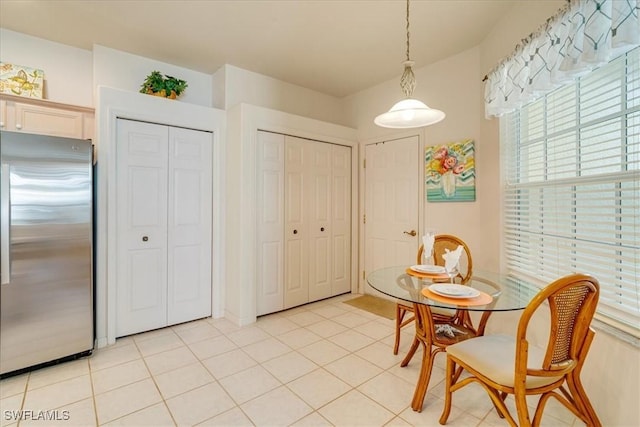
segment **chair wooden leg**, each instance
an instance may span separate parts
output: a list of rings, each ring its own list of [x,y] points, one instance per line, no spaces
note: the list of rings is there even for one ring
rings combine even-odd
[[[511,427],[518,427],[518,425],[513,418],[510,413],[504,402],[504,397],[501,397],[501,394],[497,390],[489,388],[490,387],[486,386],[485,387],[495,407],[500,418],[505,419]]]
[[[567,376],[567,384],[571,393],[576,401],[576,405],[585,418],[587,418],[589,422],[589,426],[600,427],[602,426],[590,402],[579,377],[579,370],[577,368]]]
[[[601,427],[601,424],[597,415],[582,385],[580,377],[581,371],[589,349],[593,340],[595,334],[593,330],[589,328],[579,358],[580,361],[576,367],[567,377],[567,384],[571,393],[576,401],[577,406],[584,415],[590,421],[590,425]]]
[[[410,362],[418,347],[421,341],[416,337],[414,337],[414,339],[410,348],[407,354],[403,360],[402,361],[400,366],[403,367],[407,366],[409,362]]]
[[[425,343],[423,343],[423,358],[419,377],[412,402],[412,409],[417,412],[421,412],[424,400],[428,387],[435,357],[438,352],[443,351],[439,347],[432,351],[426,347]]]
[[[452,395],[451,388],[452,384],[457,381],[457,377],[454,372],[455,368],[455,362],[451,358],[447,356],[446,368],[445,381],[445,402],[444,406],[439,422],[441,425],[445,425],[450,414],[452,401]]]
[[[398,353],[400,341],[401,327],[402,321],[406,312],[400,305],[396,304],[396,311],[395,334],[395,340],[393,352],[394,355],[397,355]]]
[[[529,416],[529,412],[526,399],[526,395],[522,393],[515,393],[514,396],[516,405],[516,409],[520,427],[531,427],[531,421]]]

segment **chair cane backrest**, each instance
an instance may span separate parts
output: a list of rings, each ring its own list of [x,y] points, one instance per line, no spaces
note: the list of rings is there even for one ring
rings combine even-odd
[[[459,246],[463,246],[463,254],[460,258],[460,272],[457,277],[459,278],[460,283],[465,284],[471,279],[473,263],[470,250],[467,244],[462,240],[456,236],[444,234],[435,235],[433,249],[433,258],[432,260],[435,265],[444,265],[444,260],[442,256],[446,251],[445,248],[452,252]],[[417,255],[417,263],[422,265],[422,261],[424,246],[420,245]]]
[[[569,372],[585,357],[594,333],[590,327],[596,308],[599,297],[599,284],[596,278],[583,274],[573,274],[554,281],[539,292],[524,311],[519,322],[517,333],[516,356],[516,366],[527,366],[527,328],[534,313],[545,301],[548,303],[551,320],[551,324],[545,356],[540,369],[534,369],[530,366],[526,373],[521,371],[520,375],[549,375],[550,372],[557,375]]]

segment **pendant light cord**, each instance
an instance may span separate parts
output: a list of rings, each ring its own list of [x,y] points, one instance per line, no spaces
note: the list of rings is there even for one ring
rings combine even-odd
[[[403,92],[406,98],[411,98],[416,85],[416,82],[412,67],[414,63],[410,59],[410,51],[409,10],[409,0],[407,0],[406,5],[406,61],[403,62],[404,67],[404,71],[400,81],[400,85]]]
[[[410,41],[409,20],[409,0],[407,0],[406,11],[406,36],[407,40],[406,41],[406,47],[407,47],[406,51],[406,55],[407,61],[410,61]]]

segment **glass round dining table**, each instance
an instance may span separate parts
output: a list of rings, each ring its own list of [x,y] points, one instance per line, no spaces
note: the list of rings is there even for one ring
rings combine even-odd
[[[421,369],[411,405],[414,411],[421,411],[431,375],[435,354],[445,352],[447,346],[467,339],[483,335],[490,316],[493,312],[523,310],[541,289],[537,285],[502,274],[474,269],[470,280],[463,285],[452,285],[450,278],[443,274],[433,274],[417,271],[406,265],[384,268],[371,272],[367,277],[367,283],[374,289],[397,300],[404,305],[412,306],[415,317],[415,335],[409,351],[401,363],[403,367],[407,365],[420,345],[423,345],[423,357]],[[471,312],[482,312],[477,327],[471,317]]]
[[[376,290],[384,294],[410,303],[423,304],[432,307],[447,308],[486,312],[523,310],[541,288],[531,283],[504,274],[474,269],[471,279],[466,285],[492,296],[490,303],[479,305],[468,305],[469,300],[461,298],[458,302],[450,299],[437,299],[431,294],[431,298],[421,291],[435,283],[449,282],[446,278],[431,276],[412,270],[409,265],[383,268],[374,271],[367,276],[367,283]]]

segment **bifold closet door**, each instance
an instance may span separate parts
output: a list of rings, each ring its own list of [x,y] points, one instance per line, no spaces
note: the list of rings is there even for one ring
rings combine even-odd
[[[331,173],[332,159],[332,145],[328,144],[308,142],[305,146],[309,166],[305,169],[308,175],[305,191],[307,202],[305,207],[308,220],[308,248],[309,296],[308,301],[314,301],[330,297],[332,292],[331,273],[332,268],[331,239],[332,228],[331,217],[332,185]]]
[[[309,220],[307,212],[307,198],[312,196],[309,194],[310,170],[311,166],[309,146],[312,142],[299,138],[286,136],[285,141],[285,168],[284,205],[285,212],[284,223],[284,280],[284,308],[290,308],[309,302],[309,268],[308,263],[309,235]]]
[[[122,336],[167,326],[167,213],[168,133],[166,127],[147,123],[118,119],[117,124],[117,234],[117,305],[116,336]]]
[[[258,163],[257,190],[257,255],[256,259],[257,283],[257,315],[262,315],[282,310],[284,306],[284,165],[284,149],[285,135],[260,131],[258,135],[257,154]]]
[[[169,127],[168,186],[168,247],[167,306],[168,324],[175,324],[211,315],[211,254],[212,232],[211,228],[212,208],[212,137],[211,133],[182,128]]]
[[[211,260],[212,176],[211,167],[212,133],[120,119],[117,122],[117,208],[117,304],[116,337],[158,328],[211,315]]]
[[[343,146],[263,131],[258,131],[257,164],[257,314],[261,315],[301,305],[350,291],[351,251],[351,148]]]
[[[331,295],[337,295],[351,291],[351,223],[352,218],[351,207],[351,148],[332,144],[331,149],[331,191],[330,195],[331,205],[331,227],[330,231],[331,239]]]
[[[287,249],[285,257],[285,309],[350,291],[351,196],[351,149],[348,147],[287,136],[285,140],[286,159],[285,164],[285,245]]]

